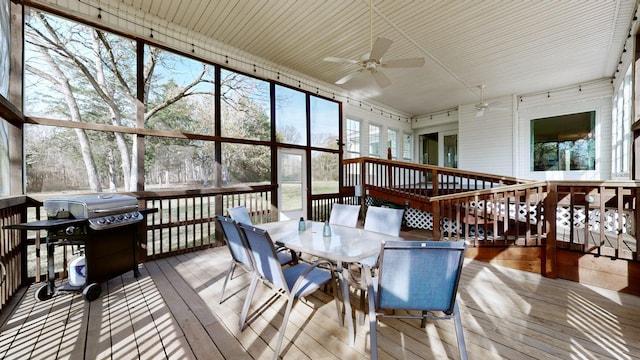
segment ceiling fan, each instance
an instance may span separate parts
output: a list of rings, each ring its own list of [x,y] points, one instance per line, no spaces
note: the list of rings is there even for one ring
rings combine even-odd
[[[490,109],[499,110],[505,110],[505,108],[501,107],[499,107],[500,103],[499,102],[495,102],[490,104],[485,101],[483,92],[486,85],[482,84],[477,87],[480,89],[480,102],[475,105],[475,109],[477,110],[476,116],[479,117],[483,116],[486,112],[492,110]]]
[[[359,60],[347,59],[336,57],[325,57],[324,61],[340,63],[358,64],[358,69],[336,81],[335,84],[341,85],[346,83],[361,72],[368,71],[371,73],[373,78],[379,87],[383,88],[392,84],[391,80],[380,70],[383,68],[398,68],[421,67],[425,64],[424,58],[409,58],[385,61],[382,58],[390,47],[393,41],[389,39],[379,37],[373,42],[372,16],[373,10],[372,0],[370,2],[370,52],[362,56]]]

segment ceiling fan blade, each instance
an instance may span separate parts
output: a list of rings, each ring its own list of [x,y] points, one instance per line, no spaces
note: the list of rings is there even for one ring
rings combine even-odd
[[[360,69],[345,76],[335,82],[335,84],[340,85],[344,84],[350,80],[361,72],[362,72],[362,69]]]
[[[488,106],[493,110],[500,111],[504,111],[509,109],[509,107],[505,106],[506,105],[499,101],[497,101],[495,102],[489,103]]]
[[[374,79],[380,88],[384,88],[392,84],[391,80],[383,73],[380,71],[375,71],[377,72],[372,72],[372,75]]]
[[[393,41],[385,38],[378,37],[373,45],[372,50],[371,48],[370,58],[379,60],[387,51],[390,47]]]
[[[425,62],[425,58],[406,58],[404,59],[400,59],[387,61],[382,64],[383,67],[390,68],[399,68],[416,67],[420,67],[424,66]]]
[[[342,63],[356,64],[359,62],[356,60],[349,59],[334,57],[326,57],[322,60],[325,61],[329,62]]]

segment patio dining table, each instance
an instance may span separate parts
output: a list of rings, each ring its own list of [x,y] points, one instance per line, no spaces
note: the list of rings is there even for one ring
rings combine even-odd
[[[256,226],[268,231],[273,241],[294,251],[329,260],[337,264],[345,312],[345,319],[349,334],[349,344],[353,346],[355,339],[355,329],[349,297],[349,264],[358,262],[364,259],[378,254],[383,240],[402,240],[401,238],[353,227],[334,225],[328,225],[332,228],[330,236],[325,236],[323,232],[324,222],[305,221],[305,231],[299,231],[299,223],[296,219],[262,224]]]

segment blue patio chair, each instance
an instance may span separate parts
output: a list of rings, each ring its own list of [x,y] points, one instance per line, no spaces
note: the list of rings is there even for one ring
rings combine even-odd
[[[230,217],[238,223],[249,224],[247,225],[252,225],[252,221],[250,217],[249,213],[246,207],[244,206],[236,206],[238,207],[228,208],[227,210]]]
[[[358,221],[360,210],[360,205],[350,205],[344,204],[334,203],[330,214],[329,223],[333,225],[339,225],[352,227],[356,227]]]
[[[364,229],[367,230],[381,233],[394,236],[399,236],[404,213],[404,209],[399,209],[369,206],[365,218]]]
[[[229,215],[236,223],[241,224],[253,225],[253,224],[248,211],[246,207],[242,205],[235,207],[226,209]],[[289,251],[291,255],[279,255],[281,258],[282,264],[293,263],[298,263],[298,255],[294,252],[284,248],[281,244],[277,244],[277,250],[280,254],[280,252]]]
[[[423,320],[420,327],[424,327],[426,319],[454,319],[460,359],[467,359],[464,337],[457,300],[457,293],[466,247],[463,241],[452,242],[444,241],[390,241],[383,244],[379,260],[378,276],[373,278],[366,272],[368,290],[371,354],[371,359],[377,359],[377,320],[384,317],[399,318],[414,318]]]
[[[404,209],[399,209],[384,207],[369,206],[367,209],[364,226],[365,230],[381,233],[397,237],[400,233],[404,213]],[[360,290],[360,309],[362,309],[362,313],[359,313],[360,318],[359,322],[364,325],[365,300],[366,284],[360,275],[351,270],[350,274],[353,281],[354,287]],[[362,259],[359,264],[368,266],[372,269],[375,269],[378,261],[378,255]],[[361,273],[362,268],[359,269]]]
[[[237,266],[241,266],[248,272],[253,272],[254,267],[248,252],[248,245],[241,230],[238,227],[236,222],[230,218],[216,215],[215,220],[222,230],[232,257],[225,279],[220,297],[220,303],[224,302],[224,293],[229,280],[232,279],[234,273]],[[293,263],[294,261],[293,257],[287,253],[278,252],[277,255],[279,260],[282,265]]]
[[[273,289],[279,294],[286,294],[288,300],[283,320],[279,330],[279,334],[274,351],[274,359],[278,359],[286,328],[293,304],[297,298],[305,297],[328,283],[336,285],[336,280],[333,269],[327,270],[317,267],[320,265],[333,267],[329,261],[321,260],[312,264],[300,263],[283,269],[277,259],[274,245],[267,231],[245,224],[238,225],[242,230],[249,245],[251,259],[255,267],[255,271],[247,297],[244,304],[240,318],[240,329],[244,330],[248,313],[258,280],[262,279],[271,284]],[[334,296],[339,320],[341,316],[336,289]]]

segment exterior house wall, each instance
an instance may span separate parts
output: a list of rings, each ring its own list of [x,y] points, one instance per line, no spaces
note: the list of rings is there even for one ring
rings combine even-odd
[[[605,180],[611,179],[612,103],[613,89],[610,79],[601,80],[559,89],[553,89],[535,94],[517,95],[485,100],[491,105],[491,110],[478,117],[475,103],[459,106],[457,111],[420,116],[412,124],[416,136],[431,133],[447,133],[458,130],[458,167],[462,169],[534,180]],[[595,111],[596,169],[592,171],[531,171],[531,139],[530,122],[534,119],[582,112]]]

